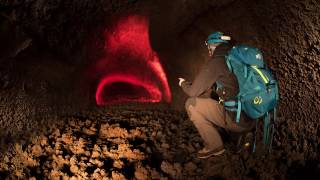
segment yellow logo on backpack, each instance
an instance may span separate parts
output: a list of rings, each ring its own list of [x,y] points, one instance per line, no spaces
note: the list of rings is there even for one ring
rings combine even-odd
[[[262,97],[258,96],[256,96],[253,101],[255,105],[262,104],[263,101]]]

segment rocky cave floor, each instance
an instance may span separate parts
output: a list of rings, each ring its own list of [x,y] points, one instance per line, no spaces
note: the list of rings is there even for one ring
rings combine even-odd
[[[62,117],[57,125],[52,125],[48,131],[32,137],[29,143],[16,143],[0,156],[0,179],[123,179],[301,179],[316,179],[320,177],[320,161],[306,161],[303,153],[287,153],[278,146],[270,156],[258,149],[257,153],[250,154],[246,152],[235,154],[227,150],[223,156],[211,158],[204,160],[196,158],[196,152],[202,148],[202,141],[192,123],[187,117],[186,113],[170,110],[137,110],[123,109],[113,110],[103,108],[90,112],[83,112],[74,116]],[[230,143],[226,145],[228,149]]]

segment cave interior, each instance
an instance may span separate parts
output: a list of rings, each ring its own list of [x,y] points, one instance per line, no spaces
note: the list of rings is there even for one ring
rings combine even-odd
[[[320,75],[320,2],[316,0],[299,1],[295,0],[279,1],[273,0],[203,0],[199,1],[185,0],[74,0],[70,1],[52,0],[0,0],[0,179],[189,179],[280,179],[320,179],[320,173]],[[220,31],[232,37],[236,42],[259,48],[263,53],[264,59],[278,81],[280,96],[272,152],[266,152],[259,141],[256,152],[243,152],[235,154],[227,150],[223,157],[201,160],[196,158],[196,153],[203,145],[202,139],[188,117],[184,107],[187,97],[178,85],[178,78],[182,77],[192,81],[202,64],[210,58],[204,42],[209,34],[215,31]],[[232,146],[232,138],[228,133],[221,131],[227,148]],[[257,139],[262,138],[259,129]]]

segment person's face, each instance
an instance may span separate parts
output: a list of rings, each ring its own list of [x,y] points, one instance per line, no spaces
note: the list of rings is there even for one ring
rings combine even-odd
[[[212,56],[214,52],[214,50],[215,50],[217,46],[214,44],[207,44],[207,46],[210,58]]]

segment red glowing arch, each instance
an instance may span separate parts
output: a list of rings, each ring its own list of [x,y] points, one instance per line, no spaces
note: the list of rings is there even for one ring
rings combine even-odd
[[[147,18],[142,16],[134,15],[119,20],[112,28],[106,30],[104,34],[105,40],[105,57],[99,60],[96,66],[97,71],[103,75],[99,82],[96,92],[96,103],[99,105],[104,105],[115,102],[106,102],[103,91],[111,84],[117,82],[122,82],[142,87],[148,92],[146,95],[142,95],[133,101],[138,102],[159,102],[163,101],[167,102],[171,102],[171,94],[166,75],[163,69],[157,54],[151,47],[149,37],[149,23]],[[128,100],[120,98],[116,102],[127,102]]]

